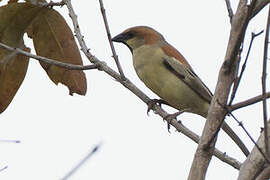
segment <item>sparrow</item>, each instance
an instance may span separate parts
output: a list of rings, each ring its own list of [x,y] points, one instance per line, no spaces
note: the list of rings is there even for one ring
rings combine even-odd
[[[213,95],[209,89],[196,74],[190,65],[184,57],[178,50],[168,43],[162,35],[152,28],[145,26],[136,26],[127,29],[113,38],[112,41],[122,43],[126,45],[132,53],[133,61],[133,65],[140,80],[152,91],[168,104],[178,110],[197,114],[205,118],[207,117],[208,111],[211,101]],[[240,148],[246,156],[250,153],[248,150],[232,129],[224,121],[222,128],[235,142]]]

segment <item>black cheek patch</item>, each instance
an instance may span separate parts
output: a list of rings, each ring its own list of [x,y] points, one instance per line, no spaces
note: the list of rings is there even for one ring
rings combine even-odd
[[[127,47],[128,47],[132,54],[133,54],[133,50],[125,41],[121,43],[125,44]]]

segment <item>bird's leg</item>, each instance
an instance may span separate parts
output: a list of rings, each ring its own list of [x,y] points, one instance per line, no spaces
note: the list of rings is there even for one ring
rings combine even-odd
[[[167,120],[167,125],[168,131],[170,134],[170,125],[172,120],[175,119],[177,120],[177,116],[181,115],[183,113],[188,111],[188,109],[185,109],[181,110],[175,113],[171,114],[168,115],[163,118],[163,120]],[[180,120],[180,122],[178,121],[180,124],[181,122]]]
[[[151,99],[147,104],[148,106],[147,111],[147,115],[148,115],[150,111],[153,107],[155,104],[156,104],[161,107],[162,104],[170,105],[164,100],[160,99]]]

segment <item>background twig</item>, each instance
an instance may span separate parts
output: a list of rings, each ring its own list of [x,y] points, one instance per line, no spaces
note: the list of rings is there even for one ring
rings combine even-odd
[[[12,140],[0,139],[0,143],[20,143],[22,141],[18,140]]]
[[[72,170],[67,173],[61,180],[66,180],[78,170],[81,166],[95,154],[99,149],[101,145],[101,144],[97,145],[86,155],[88,156],[86,156],[73,168],[72,169]]]
[[[0,173],[1,172],[6,169],[8,168],[8,166],[4,166],[4,167],[0,169]]]

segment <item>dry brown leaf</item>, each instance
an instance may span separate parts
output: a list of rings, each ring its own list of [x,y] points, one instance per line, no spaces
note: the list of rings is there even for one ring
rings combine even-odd
[[[28,4],[22,3],[12,3],[5,6],[0,7],[0,42],[8,45],[14,47],[19,47],[26,50],[30,52],[30,49],[24,47],[23,42],[23,35],[27,27],[32,21],[39,12],[39,8],[33,6]],[[17,91],[24,79],[27,70],[28,64],[28,58],[24,56],[18,55],[16,53],[0,48],[0,113],[4,111],[10,103],[15,95]]]
[[[33,39],[35,50],[38,55],[46,57],[63,62],[73,64],[82,65],[82,61],[79,50],[74,39],[73,34],[62,16],[56,11],[52,9],[43,8],[41,13],[37,16],[27,31],[29,37]],[[69,70],[52,65],[40,63],[52,81],[56,84],[61,83],[65,85],[69,88],[70,95],[76,93],[81,95],[85,95],[87,87],[86,84],[86,78],[84,72],[75,70]]]
[[[6,64],[4,69],[0,67],[0,113],[4,111],[8,106],[12,100],[20,86],[23,81],[27,71],[29,59],[28,57],[21,55],[15,55],[14,57],[9,59],[7,64]],[[30,52],[30,48],[26,48],[23,50]]]

